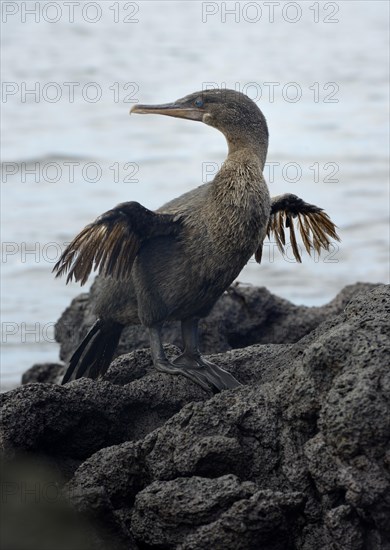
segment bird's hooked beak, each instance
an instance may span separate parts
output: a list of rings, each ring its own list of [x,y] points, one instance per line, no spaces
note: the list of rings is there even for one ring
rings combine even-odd
[[[168,104],[150,105],[144,105],[138,104],[133,106],[130,111],[130,114],[134,113],[139,114],[159,114],[173,117],[182,118],[198,121],[202,121],[205,111],[203,108],[199,108],[195,106],[188,107],[181,105],[177,103],[166,103]]]

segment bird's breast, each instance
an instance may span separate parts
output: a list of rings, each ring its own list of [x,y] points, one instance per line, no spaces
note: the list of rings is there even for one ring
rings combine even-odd
[[[231,194],[226,193],[218,197],[212,197],[195,213],[188,218],[183,236],[185,243],[184,249],[188,252],[193,259],[193,270],[207,281],[211,274],[221,280],[221,285],[229,285],[238,275],[265,237],[270,213],[270,200],[268,188],[263,189],[260,185],[242,189]]]

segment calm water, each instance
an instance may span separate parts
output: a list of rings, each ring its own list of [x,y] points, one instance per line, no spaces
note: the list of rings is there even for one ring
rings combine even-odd
[[[35,15],[22,12],[36,3],[8,3],[16,13],[6,13],[2,43],[3,86],[2,265],[2,323],[3,335],[2,382],[4,390],[19,383],[21,373],[35,362],[55,361],[59,354],[53,338],[53,324],[81,287],[54,280],[50,271],[60,251],[81,227],[118,202],[135,199],[152,208],[209,179],[227,154],[223,135],[203,125],[164,117],[128,117],[128,112],[134,101],[157,103],[170,101],[205,87],[206,83],[240,89],[256,100],[266,115],[270,130],[270,146],[266,173],[272,194],[290,191],[326,209],[339,227],[342,243],[320,259],[305,258],[301,266],[282,258],[268,246],[262,266],[250,261],[238,280],[267,287],[273,292],[297,303],[316,305],[329,301],[344,285],[358,281],[387,282],[389,274],[388,251],[388,2],[330,2],[326,12],[324,3],[300,2],[286,12],[276,7],[273,22],[264,3],[240,3],[235,15],[223,14],[223,4],[206,2],[158,2],[100,2],[98,12],[88,1],[74,11],[73,22],[63,3],[41,3]]]

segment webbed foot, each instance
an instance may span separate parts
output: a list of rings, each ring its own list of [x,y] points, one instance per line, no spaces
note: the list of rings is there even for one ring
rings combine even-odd
[[[211,390],[216,393],[222,390],[233,389],[241,385],[230,373],[205,359],[199,352],[197,344],[197,329],[198,321],[194,319],[182,321],[183,339],[186,345],[184,353],[171,362],[166,357],[161,340],[161,326],[157,325],[149,328],[151,348],[154,366],[159,372],[176,375],[180,374],[187,377],[207,391]]]
[[[160,372],[176,375],[183,375],[199,385],[208,392],[211,389],[209,384],[204,376],[199,372],[196,376],[192,369],[187,368],[183,368],[180,366],[176,366],[167,360],[160,360],[154,363],[154,367]]]
[[[222,390],[231,389],[241,386],[241,384],[228,372],[207,360],[200,355],[195,356],[189,355],[185,353],[173,360],[174,368],[178,369],[180,373],[189,378],[204,388],[208,390],[211,388],[214,393],[216,393]]]

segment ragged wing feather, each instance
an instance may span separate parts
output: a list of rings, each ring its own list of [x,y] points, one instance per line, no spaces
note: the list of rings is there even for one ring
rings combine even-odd
[[[180,230],[180,219],[172,215],[152,212],[136,202],[126,202],[119,205],[100,216],[92,223],[86,226],[72,241],[65,250],[53,270],[58,277],[68,273],[67,283],[74,279],[84,285],[93,269],[97,271],[104,276],[109,276],[121,280],[127,279],[130,275],[135,258],[143,242],[151,238],[164,235],[178,235]]]
[[[294,221],[297,220],[297,225],[306,251],[311,254],[313,250],[320,254],[321,249],[329,250],[331,239],[339,241],[340,239],[336,231],[336,227],[327,214],[320,208],[305,202],[294,194],[286,194],[272,198],[270,219],[268,224],[267,233],[268,238],[274,237],[279,250],[284,254],[286,241],[285,234],[285,227],[289,229],[290,241],[295,258],[298,262],[302,262],[295,232]],[[255,259],[260,263],[262,254],[262,245],[260,245],[255,255]]]

